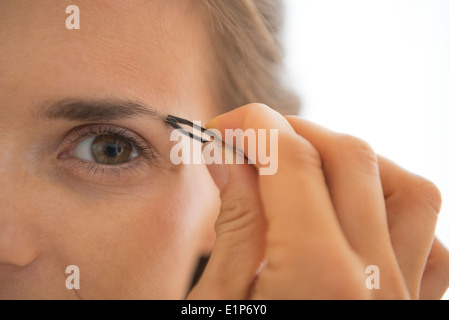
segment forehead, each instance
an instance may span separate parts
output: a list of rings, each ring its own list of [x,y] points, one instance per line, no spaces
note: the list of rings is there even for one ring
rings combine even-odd
[[[174,98],[183,95],[192,95],[192,86],[207,83],[204,72],[199,72],[210,51],[205,20],[207,16],[202,13],[197,2],[189,0],[148,0],[106,1],[80,0],[76,3],[80,11],[80,30],[67,30],[65,21],[70,14],[66,12],[66,7],[74,3],[63,0],[1,0],[0,5],[0,44],[2,48],[0,58],[0,100],[11,100],[32,94],[35,99],[57,99],[81,95],[97,98],[104,96],[124,95],[143,100],[152,100],[167,96]]]

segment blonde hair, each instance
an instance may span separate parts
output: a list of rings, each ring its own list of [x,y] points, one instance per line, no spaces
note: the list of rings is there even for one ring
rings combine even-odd
[[[212,37],[217,49],[217,57],[220,68],[217,87],[221,101],[223,101],[222,109],[227,110],[253,102],[264,103],[283,114],[298,114],[300,105],[298,97],[291,89],[286,86],[284,75],[284,55],[281,43],[281,29],[283,25],[283,5],[282,0],[201,0],[211,18],[212,26]]]

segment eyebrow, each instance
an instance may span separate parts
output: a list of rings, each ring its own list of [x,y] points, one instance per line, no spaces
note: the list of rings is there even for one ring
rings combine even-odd
[[[50,119],[62,119],[72,121],[83,121],[87,122],[119,120],[120,119],[134,117],[151,117],[160,120],[164,120],[166,116],[149,105],[135,101],[114,99],[112,100],[93,100],[65,99],[43,106],[37,113],[38,117]]]

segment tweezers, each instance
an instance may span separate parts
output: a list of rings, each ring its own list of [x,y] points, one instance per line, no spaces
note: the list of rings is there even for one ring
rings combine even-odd
[[[168,115],[165,120],[170,125],[174,128],[180,130],[184,134],[195,140],[196,140],[202,143],[206,143],[214,141],[226,148],[231,149],[238,154],[242,156],[247,160],[248,160],[244,152],[226,143],[214,133],[190,121],[176,116]],[[201,132],[201,133],[205,133],[210,136],[210,140],[203,139],[202,137],[195,134],[183,128],[180,124],[181,124]]]

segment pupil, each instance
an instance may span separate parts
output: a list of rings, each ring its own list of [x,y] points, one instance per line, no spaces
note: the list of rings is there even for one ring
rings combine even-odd
[[[116,143],[109,143],[104,146],[104,150],[103,151],[106,156],[110,158],[113,158],[118,156],[122,151],[122,147],[117,145]]]

